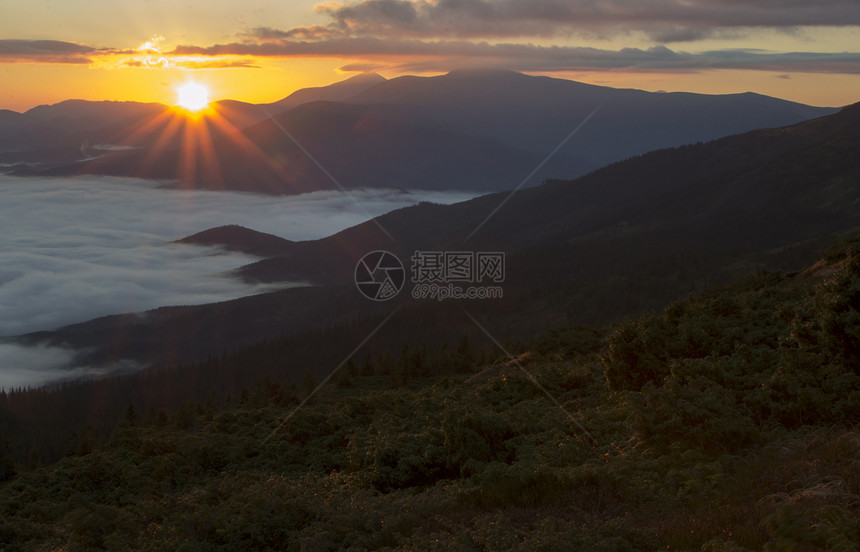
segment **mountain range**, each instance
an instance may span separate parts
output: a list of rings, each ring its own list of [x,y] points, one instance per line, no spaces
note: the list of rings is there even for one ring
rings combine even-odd
[[[62,176],[95,174],[174,180],[179,186],[276,194],[292,194],[332,188],[376,188],[497,191],[560,177],[573,178],[605,165],[656,149],[685,145],[760,128],[783,126],[832,113],[835,109],[814,107],[754,94],[707,95],[683,93],[660,93],[617,89],[505,71],[456,71],[436,77],[401,77],[389,80],[374,74],[360,75],[327,87],[300,90],[277,102],[256,105],[227,100],[214,103],[208,115],[190,118],[178,109],[158,104],[70,101],[34,108],[24,113],[0,111],[0,164],[11,174]]]
[[[146,363],[190,361],[281,335],[340,326],[381,316],[399,304],[405,314],[397,330],[418,340],[430,338],[422,328],[439,328],[438,334],[455,335],[471,325],[458,304],[411,301],[407,290],[391,303],[372,303],[359,295],[352,281],[356,261],[369,251],[388,250],[407,263],[415,251],[504,251],[507,265],[503,300],[469,302],[468,311],[492,321],[499,338],[528,335],[564,324],[604,324],[619,316],[658,308],[691,291],[761,269],[790,269],[807,263],[834,237],[860,228],[860,161],[854,153],[860,148],[860,103],[831,115],[787,127],[753,131],[704,143],[656,151],[611,165],[574,180],[557,180],[512,194],[496,193],[453,205],[424,204],[397,210],[319,241],[289,242],[236,226],[221,227],[182,240],[272,256],[237,270],[235,276],[259,282],[306,281],[314,285],[210,305],[163,308],[141,315],[120,315],[21,337],[24,342],[73,347],[87,351],[80,362],[108,363],[127,358]]]

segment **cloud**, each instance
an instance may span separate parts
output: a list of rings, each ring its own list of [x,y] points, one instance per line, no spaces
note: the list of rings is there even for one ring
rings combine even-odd
[[[156,62],[150,58],[127,58],[119,60],[116,64],[117,67],[144,68],[169,68],[170,62],[165,58],[159,58]]]
[[[354,63],[341,66],[338,70],[344,72],[371,72],[380,70],[386,68],[386,65],[382,64],[374,63]]]
[[[412,193],[380,190],[358,191],[351,195],[328,191],[283,198],[251,194],[169,189],[150,181],[114,178],[34,179],[0,177],[0,218],[4,223],[4,236],[0,243],[0,336],[10,336],[38,330],[47,330],[109,314],[142,311],[160,306],[209,303],[261,292],[270,288],[252,286],[223,274],[258,259],[248,256],[170,242],[218,225],[237,224],[294,240],[317,239],[362,222],[371,216],[424,200],[447,202],[474,197],[467,193]]]
[[[260,68],[254,60],[231,57],[216,59],[209,56],[205,57],[169,56],[162,53],[160,44],[164,37],[155,37],[135,49],[96,48],[88,45],[54,40],[36,40],[0,39],[0,63],[41,63],[64,64],[87,64],[102,67],[119,67],[161,69],[172,68],[191,69],[215,69]]]
[[[462,0],[361,0],[345,2],[323,2],[314,8],[327,22],[283,29],[260,25],[238,34],[239,41],[212,45],[184,44],[167,51],[161,47],[162,37],[156,37],[132,51],[102,49],[66,42],[44,41],[0,41],[0,61],[47,60],[125,67],[205,69],[258,68],[261,58],[329,57],[350,60],[343,65],[402,71],[441,71],[472,66],[497,67],[526,71],[620,70],[662,72],[696,71],[720,68],[822,73],[857,74],[860,52],[765,52],[733,50],[688,53],[665,48],[665,44],[754,36],[766,29],[796,36],[808,27],[860,27],[860,4],[854,0],[773,0],[754,2],[735,0]],[[615,50],[578,47],[571,42],[574,37],[601,38],[626,37],[632,35],[649,37],[655,48],[627,48]]]
[[[523,71],[615,70],[665,72],[716,69],[742,69],[796,72],[860,74],[860,52],[828,53],[795,52],[777,53],[753,50],[731,49],[691,53],[673,50],[664,46],[655,46],[646,49],[628,48],[613,50],[583,47],[548,46],[514,43],[494,43],[459,40],[445,41],[393,40],[365,38],[342,38],[319,41],[292,41],[224,44],[206,47],[179,46],[171,53],[179,55],[230,55],[290,57],[313,56],[368,58],[389,60],[387,68],[402,71],[427,72],[474,66],[494,66]],[[379,64],[369,63],[377,69]]]
[[[87,64],[92,62],[92,55],[98,54],[100,51],[89,46],[68,42],[52,40],[34,40],[0,39],[0,62],[10,63],[21,62],[57,63],[74,64]]]
[[[173,62],[176,67],[187,69],[222,69],[245,68],[259,69],[261,67],[251,60],[219,59],[211,60],[204,59],[200,60],[180,60]]]
[[[760,28],[765,27],[790,30],[804,26],[847,26],[860,24],[860,5],[851,1],[772,0],[765,2],[744,2],[736,0],[606,0],[599,2],[588,0],[363,0],[354,2],[320,4],[316,10],[332,19],[331,27],[347,32],[352,36],[372,36],[437,38],[442,37],[465,38],[543,37],[587,33],[595,33],[619,35],[635,31],[644,32],[660,42],[698,39],[719,35],[723,30]]]
[[[736,0],[524,0],[361,0],[354,2],[331,2],[319,4],[315,10],[329,18],[329,24],[288,28],[258,27],[243,33],[241,42],[207,46],[179,45],[171,55],[274,57],[336,57],[356,60],[344,67],[368,67],[406,72],[434,72],[467,67],[500,67],[524,71],[623,70],[627,71],[686,72],[713,69],[744,69],[795,72],[860,74],[860,52],[767,52],[738,49],[689,53],[664,47],[667,43],[718,38],[735,39],[767,28],[794,35],[805,26],[860,26],[860,4],[848,1],[771,0],[767,2],[743,2]],[[562,39],[566,45],[573,36],[604,37],[623,36],[640,32],[655,41],[655,47],[612,50],[563,45],[549,46],[529,42]]]
[[[219,59],[179,59],[162,56],[154,60],[151,58],[128,58],[122,59],[115,64],[119,67],[142,68],[172,68],[195,69],[217,69],[250,68],[258,69],[261,67],[251,60]]]
[[[12,343],[0,343],[0,389],[38,387],[47,384],[79,379],[96,378],[111,374],[126,373],[138,370],[143,367],[133,361],[124,361],[111,367],[90,367],[72,366],[76,351],[59,347],[53,347],[42,345],[28,346]]]
[[[320,39],[342,34],[338,30],[329,26],[317,25],[312,26],[300,26],[285,30],[268,27],[257,27],[240,35],[254,42],[279,41],[290,39]]]

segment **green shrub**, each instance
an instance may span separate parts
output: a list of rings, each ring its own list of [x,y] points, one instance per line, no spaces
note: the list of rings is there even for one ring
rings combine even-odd
[[[670,327],[663,319],[654,314],[648,314],[637,320],[627,319],[615,328],[608,340],[608,345],[603,356],[606,380],[610,390],[617,391],[629,390],[638,391],[647,383],[659,384],[666,373],[669,352],[667,346],[670,336]]]
[[[762,524],[772,538],[764,548],[765,552],[801,552],[810,551],[833,552],[860,552],[860,518],[853,512],[837,506],[826,506],[816,511],[803,513],[801,509],[794,505],[783,505],[764,519]]]
[[[670,448],[675,445],[682,445],[684,449],[692,447],[714,452],[728,452],[735,451],[751,443],[757,435],[757,429],[748,415],[736,404],[733,394],[724,387],[705,377],[697,377],[684,382],[673,379],[660,388],[648,384],[639,394],[629,393],[628,398],[633,415],[632,426],[648,444],[662,448]]]
[[[465,474],[477,463],[496,461],[508,462],[512,460],[514,453],[505,445],[515,434],[509,423],[500,415],[490,409],[473,406],[468,406],[464,408],[449,408],[443,417],[442,426],[448,466]]]
[[[827,352],[860,375],[860,243],[850,251],[837,272],[819,285],[815,299],[815,304],[823,340]]]

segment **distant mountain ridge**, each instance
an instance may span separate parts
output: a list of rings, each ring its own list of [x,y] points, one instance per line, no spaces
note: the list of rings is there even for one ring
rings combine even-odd
[[[182,188],[200,188],[287,195],[342,188],[367,188],[493,191],[517,186],[533,167],[538,166],[543,156],[538,153],[517,150],[487,139],[366,117],[357,105],[319,101],[301,105],[250,126],[238,134],[229,134],[219,127],[210,125],[213,139],[189,149],[162,144],[149,148],[134,141],[116,140],[108,142],[132,145],[135,149],[107,152],[86,160],[35,168],[29,166],[19,171],[19,175],[68,176],[87,174],[136,177],[166,180],[176,179]],[[180,140],[187,134],[180,119],[178,130],[173,132],[174,140]],[[174,128],[176,118],[162,120],[162,127]],[[545,178],[553,174],[548,167],[541,175]]]
[[[818,108],[752,93],[711,95],[680,92],[655,93],[632,89],[619,89],[542,76],[531,76],[505,70],[461,70],[435,77],[399,77],[370,88],[351,99],[350,103],[367,106],[373,115],[461,133],[491,136],[512,147],[543,152],[553,151],[595,108],[599,108],[592,122],[582,128],[562,151],[575,152],[579,158],[588,160],[596,167],[654,150],[709,140],[760,128],[779,127],[832,113],[836,109]],[[386,106],[384,111],[374,106]]]
[[[8,110],[0,110],[0,152],[37,150],[62,145],[77,147],[86,136],[86,131],[99,131],[98,135],[122,134],[122,127],[148,122],[170,110],[170,106],[158,103],[145,103],[130,101],[95,101],[72,99],[49,105],[40,105],[21,113]],[[308,102],[321,100],[342,101],[384,80],[379,74],[360,74],[328,86],[301,89],[278,101],[259,105],[233,100],[220,100],[211,102],[224,118],[239,129],[249,126],[272,115]]]
[[[657,149],[694,143],[764,127],[778,127],[825,115],[835,111],[752,94],[715,96],[683,93],[654,93],[597,86],[546,77],[534,77],[508,71],[457,71],[435,77],[401,77],[389,80],[374,74],[361,75],[326,87],[300,90],[275,103],[257,105],[227,100],[213,104],[219,115],[195,126],[159,104],[80,103],[75,101],[36,108],[25,114],[0,116],[0,153],[0,160],[13,174],[62,176],[96,174],[177,180],[181,186],[275,194],[291,194],[336,187],[383,187],[493,191],[515,188],[550,156],[549,162],[526,183],[533,186],[549,178],[572,178],[607,164]],[[87,152],[86,144],[109,144],[140,150]]]
[[[268,110],[274,112],[279,112],[296,107],[302,104],[317,101],[328,101],[335,102],[346,101],[381,83],[386,82],[385,78],[376,73],[370,72],[359,74],[342,81],[326,86],[305,88],[295,91],[284,99],[264,105]]]

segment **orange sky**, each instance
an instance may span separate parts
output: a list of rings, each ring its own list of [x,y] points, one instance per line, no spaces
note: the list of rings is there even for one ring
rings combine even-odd
[[[212,0],[130,2],[101,0],[40,4],[27,0],[5,0],[0,34],[0,107],[19,111],[68,98],[176,102],[176,87],[192,79],[210,87],[213,99],[230,98],[250,102],[271,102],[299,88],[343,80],[358,70],[372,69],[389,78],[405,74],[436,74],[460,67],[499,67],[618,87],[710,93],[756,92],[816,105],[839,106],[860,100],[860,4],[854,2],[808,2],[788,0],[743,4],[730,0],[616,0],[595,3],[577,0],[477,0],[447,4],[432,0],[364,0],[342,3]]]

